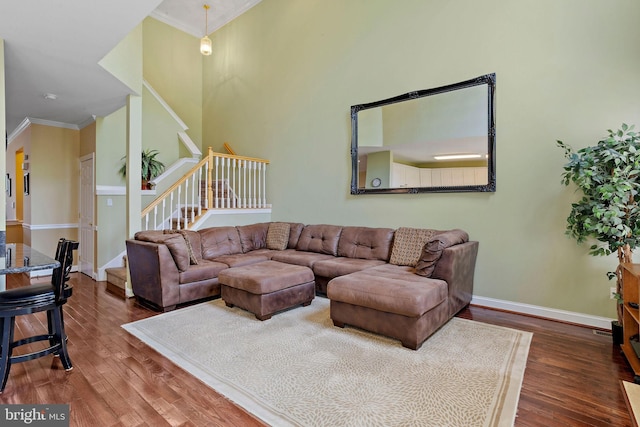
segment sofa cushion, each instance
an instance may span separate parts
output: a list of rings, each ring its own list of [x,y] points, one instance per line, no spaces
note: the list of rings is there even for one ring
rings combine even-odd
[[[438,279],[426,278],[413,274],[410,267],[400,266],[397,274],[381,266],[332,279],[329,283],[327,289],[327,295],[329,299],[349,304],[366,307],[380,311],[397,314],[409,317],[419,317],[446,301],[448,288],[446,282]]]
[[[323,225],[308,225],[304,227],[298,240],[296,249],[302,251],[313,252],[335,256],[337,255],[337,248],[342,226],[328,225],[321,224]]]
[[[269,225],[266,240],[266,248],[274,250],[283,250],[287,248],[289,241],[290,227],[290,223],[285,223],[275,222],[270,224]]]
[[[266,247],[266,240],[269,223],[256,223],[256,224],[237,226],[238,233],[240,237],[241,246],[244,253],[259,249]]]
[[[304,266],[311,268],[318,261],[323,260],[334,259],[333,255],[323,254],[314,252],[310,252],[287,249],[288,250],[274,252],[271,258],[271,260],[292,264]]]
[[[341,257],[335,257],[331,259],[321,260],[316,261],[313,265],[313,269],[314,273],[317,277],[332,278],[352,273],[374,267],[385,263],[386,262],[381,260]]]
[[[415,273],[422,276],[431,277],[437,262],[442,255],[443,250],[451,246],[467,242],[469,238],[468,234],[464,231],[459,229],[454,229],[437,234],[428,241],[425,245],[419,260],[416,265]]]
[[[182,284],[212,279],[216,279],[221,271],[229,268],[227,264],[208,260],[202,260],[196,265],[192,265],[185,271],[179,273],[179,283]]]
[[[391,245],[394,234],[393,228],[380,228],[358,227],[349,226],[343,227],[338,244],[337,255],[342,257],[368,259],[388,261],[390,255]]]
[[[304,224],[300,223],[289,223],[290,227],[289,238],[289,242],[287,248],[290,249],[295,249],[297,246],[298,241],[302,231],[304,228]]]
[[[243,253],[239,233],[237,228],[232,226],[227,226],[223,227],[214,227],[203,229],[199,231],[202,243],[202,254],[204,259],[213,259],[220,256],[239,253]]]
[[[271,258],[262,254],[254,253],[258,251],[256,251],[249,253],[237,254],[225,255],[218,257],[216,257],[213,261],[225,263],[230,267],[238,267],[257,263],[267,261]]]
[[[389,264],[409,266],[415,267],[421,255],[423,247],[433,236],[436,232],[436,230],[401,227],[396,230],[393,242]]]
[[[146,231],[135,233],[134,239],[159,244],[165,244],[169,250],[179,271],[182,272],[188,269],[190,264],[188,248],[182,235],[178,234],[166,234],[161,230],[150,230]]]

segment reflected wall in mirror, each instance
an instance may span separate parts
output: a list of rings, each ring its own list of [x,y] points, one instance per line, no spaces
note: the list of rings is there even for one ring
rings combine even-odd
[[[352,138],[351,154],[352,166],[351,194],[386,193],[453,192],[494,192],[496,188],[495,141],[495,74],[488,74],[470,80],[436,88],[417,91],[391,98],[366,104],[351,106]]]

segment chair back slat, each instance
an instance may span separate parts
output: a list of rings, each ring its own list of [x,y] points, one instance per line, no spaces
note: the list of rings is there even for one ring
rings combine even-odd
[[[52,275],[52,284],[54,287],[54,291],[57,302],[62,303],[66,301],[69,293],[65,291],[66,289],[66,283],[69,279],[70,272],[73,264],[73,251],[79,248],[79,242],[62,238],[58,241],[58,245],[56,251],[56,260],[60,262],[60,266],[54,269]]]

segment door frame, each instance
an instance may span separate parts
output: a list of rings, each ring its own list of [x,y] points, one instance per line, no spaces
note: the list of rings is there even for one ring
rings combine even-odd
[[[89,276],[95,280],[97,278],[95,266],[95,233],[97,229],[95,222],[96,214],[96,199],[95,176],[95,153],[91,153],[79,158],[79,192],[78,217],[79,221],[78,228],[78,239],[80,248],[83,248],[89,245],[91,249],[92,257],[89,267],[83,264],[82,253],[82,249],[78,252],[78,271]],[[91,232],[90,235],[90,241],[85,241],[82,231],[83,226],[82,222],[83,190],[83,181],[82,166],[85,161],[91,161],[91,191],[89,195],[92,202],[92,216],[89,224]]]

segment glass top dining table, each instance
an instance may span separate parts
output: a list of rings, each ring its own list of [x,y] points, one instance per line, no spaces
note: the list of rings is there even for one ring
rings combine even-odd
[[[25,244],[19,243],[6,243],[6,254],[4,263],[0,262],[0,275],[29,272],[38,270],[53,269],[60,266],[60,262],[36,250]]]

